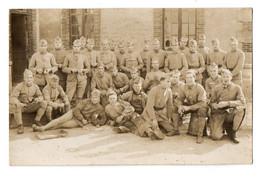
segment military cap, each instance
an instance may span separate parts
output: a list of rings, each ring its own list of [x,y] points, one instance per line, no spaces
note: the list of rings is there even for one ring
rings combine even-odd
[[[87,39],[86,43],[88,44],[89,43],[94,43],[94,39]]]
[[[159,44],[160,42],[158,38],[154,38],[153,43],[154,44]]]
[[[189,46],[192,45],[196,45],[197,47],[197,42],[194,40],[192,38],[189,42]]]
[[[227,74],[231,76],[232,76],[232,73],[227,69],[222,69],[221,71],[221,75],[226,75]]]
[[[180,76],[181,74],[179,70],[177,68],[175,71],[174,69],[171,73],[174,75],[176,75]]]
[[[206,39],[206,38],[205,34],[200,34],[199,37],[199,39]]]
[[[185,36],[187,35],[183,35],[180,40],[180,41],[187,42],[188,40],[189,39]]]
[[[219,45],[219,41],[216,37],[216,39],[214,39],[210,42],[213,44],[218,43]]]
[[[218,65],[215,63],[213,63],[208,66],[209,70],[212,69],[216,69],[214,68],[218,69]]]
[[[53,75],[52,77],[51,75],[51,81],[59,82],[57,81],[59,81],[59,77],[57,75]]]
[[[79,39],[75,39],[77,40],[74,40],[73,45],[81,45],[81,41]]]
[[[193,69],[189,69],[186,73],[186,75],[191,74],[194,76],[192,77],[196,77],[195,71]]]
[[[32,75],[34,74],[30,71],[32,70],[25,69],[25,71],[23,73],[24,76],[31,75]]]
[[[54,42],[58,41],[57,42],[59,41],[60,42],[63,40],[61,38],[57,36],[54,40]]]
[[[236,42],[238,45],[238,41],[235,37],[231,37],[230,41],[232,42]]]
[[[41,39],[39,43],[39,45],[47,45],[48,44],[46,40],[45,39]]]
[[[100,95],[100,91],[98,89],[94,89],[91,93],[91,96],[95,96],[99,97]]]
[[[178,39],[176,37],[172,37],[171,39],[171,43],[177,44],[176,43],[178,44]]]
[[[112,95],[117,95],[115,91],[109,88],[107,91],[106,96],[108,97]]]

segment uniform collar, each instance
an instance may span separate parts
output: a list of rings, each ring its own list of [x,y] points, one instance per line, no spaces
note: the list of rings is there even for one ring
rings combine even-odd
[[[196,83],[192,84],[194,85],[188,86],[187,84],[187,89],[191,90],[195,87]]]
[[[229,84],[226,85],[228,86],[225,86],[222,84],[223,89],[228,89],[229,91],[233,88],[234,84],[233,83],[229,83]]]

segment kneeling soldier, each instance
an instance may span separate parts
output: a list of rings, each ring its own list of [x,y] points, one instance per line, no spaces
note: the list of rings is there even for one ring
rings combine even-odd
[[[45,112],[47,106],[47,102],[43,100],[42,94],[38,86],[38,85],[33,82],[33,73],[29,70],[26,69],[24,72],[24,82],[18,84],[13,91],[11,95],[10,106],[11,111],[9,112],[13,112],[15,120],[18,126],[18,130],[17,133],[21,135],[24,131],[22,119],[22,113],[28,113],[37,112],[34,122],[37,125],[41,125],[40,121],[42,117]]]
[[[42,92],[43,94],[44,99],[48,102],[48,105],[46,111],[46,116],[48,120],[49,121],[53,120],[52,119],[53,108],[55,110],[61,109],[59,110],[63,110],[59,112],[62,114],[68,112],[70,109],[70,103],[67,96],[60,85],[59,84],[59,80],[58,76],[55,75],[51,77],[51,79],[50,83],[45,86]]]
[[[189,70],[186,74],[186,83],[185,85],[178,95],[177,99],[178,111],[179,115],[182,115],[186,113],[191,113],[191,117],[189,125],[188,133],[186,134],[196,135],[197,137],[197,143],[202,143],[203,141],[203,129],[206,133],[206,124],[207,110],[206,97],[206,93],[203,87],[199,84],[195,82],[196,75],[195,74],[193,70]],[[174,110],[174,113],[176,113],[176,110]],[[186,103],[183,102],[186,100]]]
[[[236,138],[236,134],[244,118],[245,114],[245,106],[246,102],[240,86],[235,84],[231,82],[232,78],[232,74],[229,70],[223,69],[221,76],[222,83],[214,88],[213,88],[210,105],[212,109],[210,121],[210,127],[211,131],[210,135],[213,140],[218,140],[222,138],[223,134],[224,127],[228,135],[234,143],[240,143]]]

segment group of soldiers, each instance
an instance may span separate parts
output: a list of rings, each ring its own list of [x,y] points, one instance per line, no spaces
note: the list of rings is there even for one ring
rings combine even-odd
[[[209,131],[211,139],[220,140],[226,132],[234,143],[239,143],[236,137],[236,133],[240,126],[245,115],[246,102],[242,90],[242,73],[245,57],[243,52],[238,47],[238,40],[232,37],[230,41],[231,50],[227,52],[219,48],[219,39],[212,40],[212,52],[205,44],[206,38],[204,34],[200,34],[197,42],[184,36],[179,40],[173,37],[171,41],[171,45],[164,50],[160,49],[160,42],[157,38],[152,41],[144,40],[143,49],[140,53],[134,51],[134,41],[118,41],[118,51],[115,51],[115,44],[106,39],[101,42],[101,51],[94,51],[94,40],[82,37],[73,41],[73,52],[64,51],[61,38],[55,38],[53,51],[47,52],[47,40],[39,40],[39,52],[33,55],[29,64],[29,69],[24,70],[24,81],[16,86],[10,97],[10,112],[13,113],[18,127],[17,133],[21,135],[24,131],[22,117],[22,113],[31,112],[37,112],[33,126],[33,131],[44,131],[49,129],[82,127],[88,124],[99,126],[107,124],[113,126],[113,131],[117,133],[125,133],[129,132],[142,137],[149,137],[153,140],[160,140],[167,136],[175,136],[180,135],[179,128],[183,121],[184,116],[191,116],[187,134],[196,136],[196,143],[203,143],[203,136],[207,136]],[[49,122],[43,126],[40,121],[44,114]],[[149,48],[152,42],[152,49]]]

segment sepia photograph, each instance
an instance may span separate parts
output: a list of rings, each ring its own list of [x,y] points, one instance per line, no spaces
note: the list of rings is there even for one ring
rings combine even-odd
[[[232,165],[245,164],[249,165],[253,163],[253,31],[253,8],[238,7],[218,8],[86,8],[80,8],[20,8],[9,8],[9,133],[9,166],[78,166],[101,165]]]

